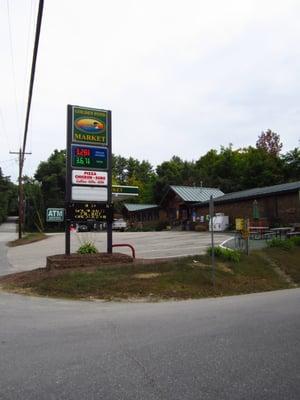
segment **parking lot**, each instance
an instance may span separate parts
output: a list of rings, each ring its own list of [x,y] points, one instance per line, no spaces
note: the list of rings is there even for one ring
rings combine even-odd
[[[165,231],[161,232],[113,232],[113,244],[125,243],[130,244],[136,249],[136,257],[149,259],[162,258],[177,257],[190,255],[203,254],[210,244],[210,234],[207,232],[182,232]],[[63,233],[50,235],[46,240],[26,245],[16,247],[8,249],[8,259],[14,271],[28,270],[45,266],[47,256],[51,255],[64,253],[65,240]],[[106,232],[95,232],[77,233],[75,232],[71,234],[71,252],[75,252],[84,241],[92,241],[99,251],[106,251]],[[215,243],[219,244],[228,239],[231,235],[219,233],[215,235]],[[131,254],[130,249],[124,248],[115,248],[113,251]]]

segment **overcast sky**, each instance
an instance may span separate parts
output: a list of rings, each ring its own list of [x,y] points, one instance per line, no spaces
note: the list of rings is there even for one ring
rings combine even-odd
[[[73,104],[113,110],[113,153],[148,160],[155,166],[175,154],[187,160],[196,160],[210,149],[233,143],[233,148],[254,145],[260,132],[269,128],[280,134],[285,152],[299,146],[300,127],[300,1],[238,0],[215,1],[191,0],[126,0],[45,0],[27,148],[33,154],[25,159],[24,174],[33,175],[39,162],[48,158],[53,150],[66,148],[66,104]],[[18,165],[9,150],[16,151],[20,146],[23,134],[35,26],[38,4],[38,0],[0,0],[0,46],[1,68],[0,115],[0,164],[4,173],[15,179],[18,172]]]

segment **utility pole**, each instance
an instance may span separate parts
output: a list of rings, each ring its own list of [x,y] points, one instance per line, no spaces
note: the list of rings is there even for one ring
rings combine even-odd
[[[18,191],[18,195],[19,199],[18,204],[18,212],[19,216],[18,223],[18,238],[21,239],[22,237],[22,228],[24,217],[24,195],[22,175],[24,157],[25,153],[27,155],[33,154],[30,152],[26,153],[26,151],[23,155],[21,148],[20,148],[19,152],[8,152],[11,154],[18,154],[19,156],[19,164]]]

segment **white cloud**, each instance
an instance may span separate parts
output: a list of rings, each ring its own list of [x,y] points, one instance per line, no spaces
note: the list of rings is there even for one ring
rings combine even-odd
[[[175,154],[185,159],[195,159],[210,149],[233,142],[235,147],[254,145],[260,130],[271,128],[280,134],[287,150],[298,145],[299,131],[299,88],[298,75],[300,59],[299,49],[300,27],[298,23],[300,12],[298,1],[191,1],[109,1],[45,1],[45,6],[27,148],[33,152],[25,164],[25,173],[32,174],[40,160],[47,158],[54,148],[65,148],[66,107],[67,103],[113,109],[113,145],[115,153],[147,159],[155,165]],[[28,49],[28,35],[31,40],[29,50],[31,56],[33,39],[30,21],[30,4],[21,0],[10,0],[10,9],[18,104],[20,116],[16,117],[6,4],[1,3],[0,35],[4,40],[0,47],[2,66],[0,104],[6,128],[5,133],[0,120],[0,161],[8,158],[7,140],[12,151],[19,147],[20,130],[23,134],[25,104],[24,97],[24,79]],[[18,168],[12,163],[8,168],[3,164],[4,172],[16,176]],[[35,16],[37,9],[37,0],[33,0],[33,7]]]

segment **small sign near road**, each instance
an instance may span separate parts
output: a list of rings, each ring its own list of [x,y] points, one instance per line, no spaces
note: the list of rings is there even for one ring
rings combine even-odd
[[[64,208],[48,208],[46,211],[46,221],[49,222],[63,222],[64,220]]]

